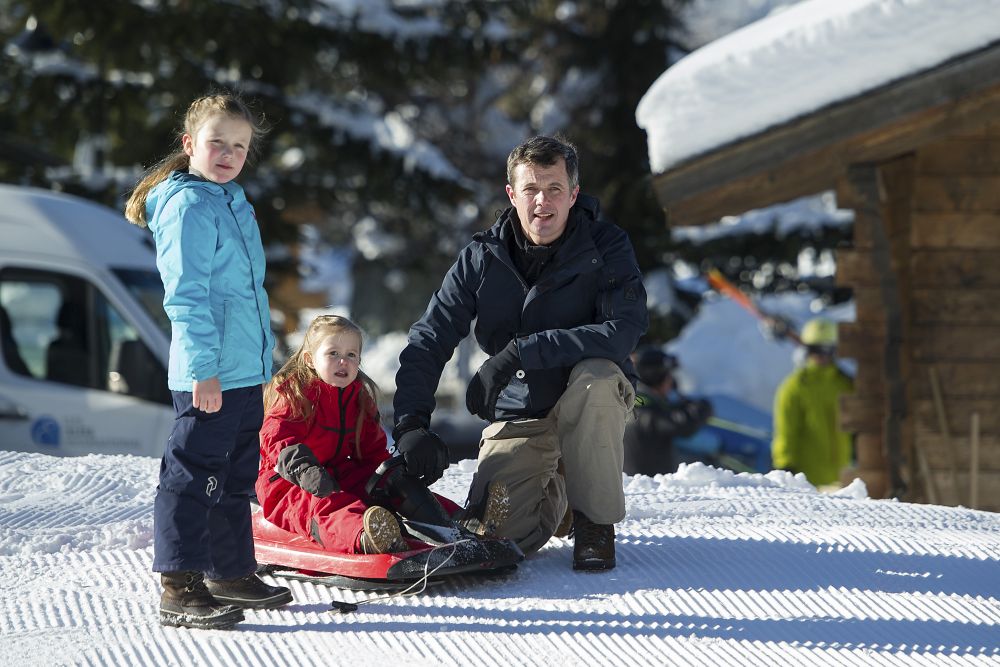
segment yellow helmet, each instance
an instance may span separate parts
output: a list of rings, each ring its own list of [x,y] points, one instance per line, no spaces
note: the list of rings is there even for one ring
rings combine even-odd
[[[801,332],[800,339],[803,345],[815,347],[835,347],[838,342],[838,333],[837,324],[829,319],[821,318],[815,318],[807,321]]]

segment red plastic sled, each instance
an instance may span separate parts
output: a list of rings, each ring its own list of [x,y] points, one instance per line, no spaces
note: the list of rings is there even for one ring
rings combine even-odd
[[[410,539],[411,550],[397,553],[368,555],[364,554],[349,554],[327,551],[310,539],[286,531],[268,522],[258,507],[253,507],[252,524],[257,562],[272,571],[293,570],[320,578],[326,575],[370,582],[403,582],[416,581],[432,571],[432,578],[462,573],[478,572],[485,573],[511,569],[525,557],[519,548],[511,540],[492,538],[480,538],[461,541],[455,545],[434,545]]]

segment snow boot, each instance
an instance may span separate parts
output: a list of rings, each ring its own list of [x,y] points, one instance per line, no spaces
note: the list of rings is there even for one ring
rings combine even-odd
[[[479,502],[470,505],[456,514],[456,520],[468,530],[479,536],[495,537],[499,529],[508,518],[510,511],[510,499],[507,485],[502,480],[493,480],[488,484],[486,492]]]
[[[203,573],[195,571],[178,571],[161,574],[161,582],[163,589],[160,606],[160,623],[165,626],[205,629],[230,629],[245,618],[241,608],[224,604],[215,599],[205,586]]]
[[[581,512],[573,511],[574,543],[573,566],[574,570],[606,570],[614,568],[616,564],[615,555],[615,533],[613,524],[595,524]]]
[[[286,587],[269,585],[262,581],[255,573],[243,577],[228,579],[211,580],[205,579],[205,585],[212,596],[221,603],[233,605],[246,609],[274,609],[284,606],[293,600],[290,589]]]
[[[358,552],[365,554],[376,554],[395,553],[408,550],[409,546],[402,536],[399,524],[392,512],[382,506],[372,506],[367,509],[363,516],[363,529],[359,538]]]

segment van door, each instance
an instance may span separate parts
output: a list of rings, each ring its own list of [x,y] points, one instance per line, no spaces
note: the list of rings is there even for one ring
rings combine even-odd
[[[174,417],[164,367],[139,336],[136,328],[89,279],[62,271],[6,266],[0,273],[0,448],[63,455],[98,453],[161,455]]]

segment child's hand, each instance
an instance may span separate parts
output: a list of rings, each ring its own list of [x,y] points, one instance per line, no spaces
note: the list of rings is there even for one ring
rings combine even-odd
[[[219,411],[222,406],[222,397],[221,386],[218,376],[201,381],[194,381],[192,391],[193,407],[207,413],[214,413]]]

